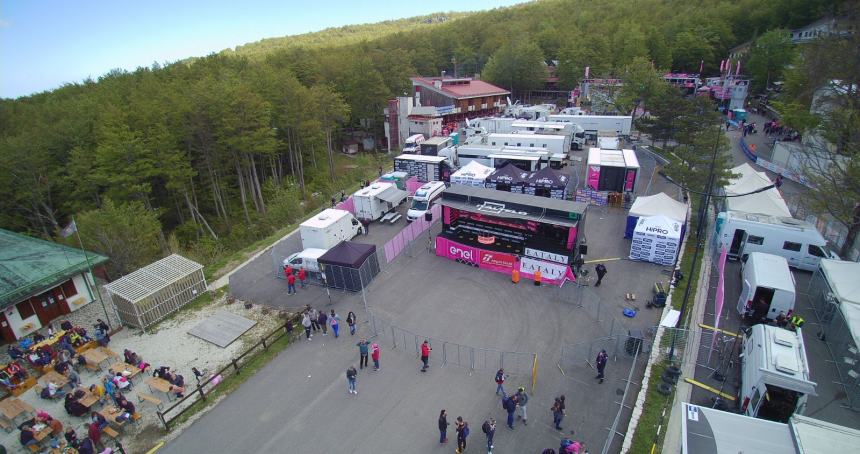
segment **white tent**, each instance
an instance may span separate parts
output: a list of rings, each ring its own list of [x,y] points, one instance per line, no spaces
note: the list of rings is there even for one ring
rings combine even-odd
[[[636,198],[629,211],[629,215],[639,217],[646,216],[663,215],[673,220],[684,222],[686,218],[687,206],[685,203],[677,201],[664,193],[661,192],[651,196],[640,196]]]
[[[856,345],[860,346],[860,278],[860,263],[829,259],[821,259],[820,268],[832,291],[847,324]]]
[[[486,178],[495,170],[476,161],[470,161],[470,162],[452,174],[450,178],[451,184],[457,184],[480,187],[484,187]]]
[[[680,245],[682,223],[662,215],[646,217],[640,217],[634,230],[630,253],[630,258],[634,260],[642,260],[665,265],[672,265],[678,252]]]
[[[793,217],[778,189],[772,188],[765,191],[740,197],[726,197],[726,210],[763,214],[780,217]],[[764,172],[757,171],[748,164],[744,163],[730,170],[741,175],[728,183],[724,189],[726,195],[733,195],[749,193],[773,184]]]

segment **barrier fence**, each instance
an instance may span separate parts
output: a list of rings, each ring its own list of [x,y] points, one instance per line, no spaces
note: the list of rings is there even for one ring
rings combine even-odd
[[[293,326],[297,326],[297,318],[285,322],[232,360],[227,365],[209,375],[193,389],[186,383],[185,395],[164,410],[157,411],[158,416],[165,428],[169,431],[174,421],[190,409],[195,403],[206,400],[208,395],[215,390],[218,384],[228,377],[240,374],[244,366],[260,354],[268,350],[271,345],[286,336],[291,335]]]
[[[419,218],[408,224],[393,238],[384,245],[385,262],[389,263],[395,259],[409,244],[416,240],[425,238],[422,234],[430,228],[441,217],[442,207],[438,204],[431,207],[432,220],[428,221],[423,217]],[[427,241],[432,241],[428,235]]]

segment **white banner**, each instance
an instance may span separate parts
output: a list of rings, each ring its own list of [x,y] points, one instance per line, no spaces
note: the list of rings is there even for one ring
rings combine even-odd
[[[569,256],[530,248],[525,248],[524,253],[527,256],[559,263],[568,264],[569,260]]]
[[[549,262],[534,259],[526,257],[522,257],[520,261],[520,271],[524,273],[533,274],[536,269],[540,269],[542,277],[559,281],[565,278],[567,269],[567,266]]]

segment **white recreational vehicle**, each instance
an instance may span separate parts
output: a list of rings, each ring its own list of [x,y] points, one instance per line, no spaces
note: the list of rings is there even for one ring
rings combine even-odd
[[[548,121],[555,122],[570,123],[581,126],[587,136],[596,137],[600,131],[608,131],[613,132],[619,136],[629,136],[632,125],[632,116],[608,116],[586,115],[549,115]]]
[[[425,138],[423,134],[416,134],[407,138],[402,149],[402,153],[409,153],[416,154],[419,152],[421,143],[424,142]]]
[[[552,157],[549,152],[542,148],[520,148],[486,145],[464,145],[443,151],[442,155],[461,168],[471,162],[476,161],[488,167],[499,168],[512,161],[517,167],[529,172],[533,172],[542,169],[551,163]],[[562,160],[556,156],[557,160],[553,162],[553,166],[561,165]]]
[[[411,222],[425,215],[430,209],[434,201],[439,198],[446,187],[446,183],[435,181],[426,183],[417,189],[413,198],[412,204],[407,212],[407,222]]]
[[[778,217],[734,211],[725,211],[717,215],[716,233],[719,245],[726,247],[729,259],[736,260],[751,252],[763,252],[781,256],[787,259],[789,266],[808,271],[816,271],[821,258],[839,258],[827,249],[827,242],[813,226],[805,221],[784,217]]]
[[[795,281],[785,258],[777,255],[755,252],[751,252],[744,263],[741,271],[742,279],[742,288],[737,307],[738,313],[750,319],[756,324],[764,319],[774,320],[781,314],[786,315],[795,308]]]
[[[745,415],[778,422],[786,422],[794,414],[803,414],[809,394],[814,396],[817,383],[810,381],[810,371],[801,330],[792,331],[774,326],[763,324],[756,324],[751,327],[748,335],[743,338],[742,366],[741,371],[740,412]]]
[[[353,195],[356,216],[360,219],[373,221],[381,218],[387,213],[393,210],[405,200],[408,194],[407,192],[398,188],[392,183],[375,182],[368,186],[357,191]]]
[[[362,231],[362,226],[349,211],[328,208],[324,210],[319,214],[307,220],[300,224],[300,233],[302,244],[305,249],[312,248],[327,250],[342,241],[349,240]]]

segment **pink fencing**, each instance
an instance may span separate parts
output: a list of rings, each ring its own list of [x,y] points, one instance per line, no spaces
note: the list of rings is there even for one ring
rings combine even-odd
[[[433,222],[428,222],[422,216],[406,226],[393,238],[384,245],[385,258],[387,263],[393,261],[403,250],[407,246],[413,241],[421,236],[420,235],[429,229]],[[434,205],[431,209],[434,221],[439,219],[441,215],[441,205]]]

